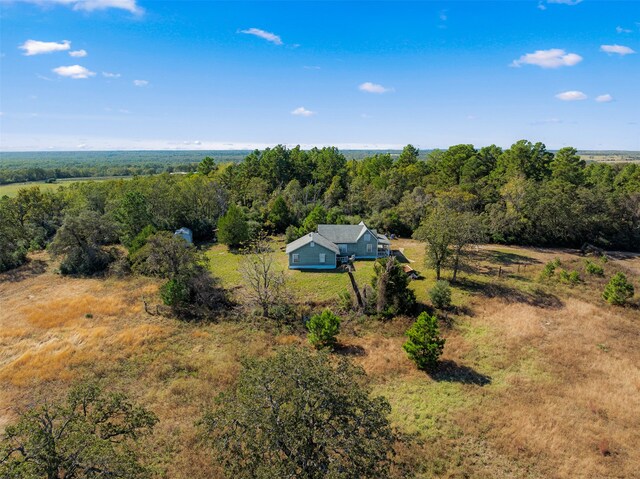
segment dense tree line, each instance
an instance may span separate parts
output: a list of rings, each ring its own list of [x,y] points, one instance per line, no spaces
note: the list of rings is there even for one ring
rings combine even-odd
[[[177,172],[192,172],[196,170],[197,163],[167,165],[152,163],[150,164],[136,164],[117,166],[109,165],[69,166],[50,168],[41,167],[5,168],[0,168],[0,184],[5,184],[38,181],[44,181],[53,182],[58,179],[108,177],[125,177],[139,175],[148,175],[166,172],[170,173]]]
[[[195,240],[208,240],[216,237],[236,247],[264,232],[285,233],[290,239],[315,229],[318,223],[356,223],[362,220],[383,232],[428,239],[426,235],[450,231],[446,260],[456,263],[464,252],[464,244],[480,240],[529,245],[579,246],[586,242],[606,248],[640,250],[640,164],[586,164],[573,148],[564,148],[554,154],[542,144],[521,140],[505,150],[493,145],[477,149],[472,145],[455,145],[446,150],[431,151],[424,160],[417,149],[408,144],[399,156],[373,154],[361,159],[349,159],[335,147],[307,150],[279,146],[249,153],[242,162],[217,164],[207,158],[190,175],[163,174],[102,182],[74,184],[49,194],[34,188],[21,190],[17,196],[0,200],[0,269],[6,270],[23,262],[26,250],[42,248],[49,244],[63,224],[88,211],[92,220],[111,225],[116,241],[130,248],[144,229],[172,231],[183,226],[193,229]]]

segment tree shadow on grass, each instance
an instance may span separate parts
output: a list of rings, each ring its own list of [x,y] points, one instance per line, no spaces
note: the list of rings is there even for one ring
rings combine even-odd
[[[16,269],[7,272],[0,276],[0,282],[4,281],[13,282],[20,282],[30,277],[44,273],[46,271],[47,265],[46,261],[31,259],[24,265]]]
[[[493,381],[490,376],[477,372],[473,368],[459,364],[451,360],[444,360],[439,362],[436,368],[427,374],[434,380],[440,382],[455,382],[465,384],[471,384],[481,386],[489,385]]]
[[[351,345],[337,344],[334,349],[334,353],[345,356],[366,356],[366,350],[362,347],[358,345]]]
[[[537,307],[557,309],[563,307],[563,302],[556,296],[546,292],[539,288],[530,292],[517,289],[497,282],[483,283],[468,279],[456,283],[458,287],[471,293],[480,294],[489,298],[501,298],[509,302],[513,302],[522,303]]]
[[[531,257],[520,254],[489,249],[479,250],[472,253],[472,256],[477,260],[483,260],[504,266],[540,264],[541,261]]]
[[[407,263],[407,264],[411,262],[408,259],[404,254],[404,253],[399,250],[393,250],[393,255],[396,259],[396,261],[403,264]]]

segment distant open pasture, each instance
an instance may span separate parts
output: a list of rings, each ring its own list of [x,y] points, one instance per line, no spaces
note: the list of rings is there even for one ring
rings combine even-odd
[[[634,307],[618,308],[606,305],[599,297],[608,277],[617,271],[626,272],[640,291],[640,256],[631,254],[613,255],[604,265],[605,277],[590,276],[584,271],[585,259],[572,250],[529,248],[485,245],[472,252],[458,285],[454,285],[454,309],[440,314],[442,331],[447,340],[440,369],[430,375],[417,371],[401,348],[412,317],[383,321],[344,314],[338,354],[348,355],[368,372],[375,393],[383,395],[391,402],[393,423],[400,431],[415,435],[414,445],[400,454],[414,457],[416,478],[554,478],[637,477],[640,463],[637,435],[640,428],[640,351],[637,346],[640,328],[637,294]],[[242,356],[267,356],[283,344],[307,344],[301,329],[263,327],[247,312],[234,320],[195,324],[146,313],[142,301],[157,302],[158,281],[141,277],[80,279],[56,275],[56,264],[44,253],[37,253],[21,269],[0,275],[0,429],[16,417],[17,411],[39,398],[59,398],[73,381],[90,375],[132,395],[158,414],[160,422],[144,454],[158,477],[201,479],[222,476],[213,458],[199,442],[195,424],[206,404],[235,380]],[[347,273],[286,271],[293,300],[312,312],[335,306],[338,292],[351,289]],[[240,303],[246,295],[238,266],[243,257],[220,245],[205,246],[214,272]],[[424,245],[412,240],[397,240],[392,243],[424,278],[410,283],[425,308],[430,309],[428,291],[435,281],[433,272],[424,266]],[[538,278],[545,263],[558,257],[562,269],[580,272],[581,282],[575,286]],[[356,262],[356,279],[361,286],[370,281],[373,262]],[[286,267],[286,256],[280,249],[284,242],[280,239],[273,245],[279,266]]]
[[[14,197],[18,192],[21,188],[39,187],[41,191],[56,191],[58,188],[68,186],[75,183],[93,181],[97,182],[118,179],[128,179],[128,177],[92,177],[88,178],[79,178],[59,179],[52,183],[48,183],[44,181],[25,182],[0,185],[0,197],[5,196]]]

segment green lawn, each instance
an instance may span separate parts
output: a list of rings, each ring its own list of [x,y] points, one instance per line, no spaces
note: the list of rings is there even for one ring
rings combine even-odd
[[[274,254],[279,267],[285,272],[289,286],[295,298],[299,298],[301,302],[323,303],[334,302],[342,290],[352,291],[348,274],[340,271],[301,271],[288,269],[288,258],[284,250],[284,240],[278,239],[274,244]],[[207,250],[207,254],[211,261],[211,268],[214,274],[221,278],[224,286],[231,289],[241,287],[243,282],[239,267],[243,256],[229,251],[225,245],[214,245]],[[355,277],[360,287],[370,283],[373,273],[373,261],[356,261],[355,266]]]

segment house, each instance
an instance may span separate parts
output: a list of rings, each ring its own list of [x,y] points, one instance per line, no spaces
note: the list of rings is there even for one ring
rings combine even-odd
[[[390,243],[386,236],[378,233],[375,229],[370,229],[362,222],[357,225],[318,225],[318,231],[310,233],[286,245],[286,252],[289,258],[289,269],[335,269],[338,264],[345,263],[351,260],[366,259],[373,259],[389,256],[390,250]]]
[[[194,243],[193,242],[192,232],[189,228],[183,227],[175,231],[174,236],[177,236],[182,238],[190,244]]]

